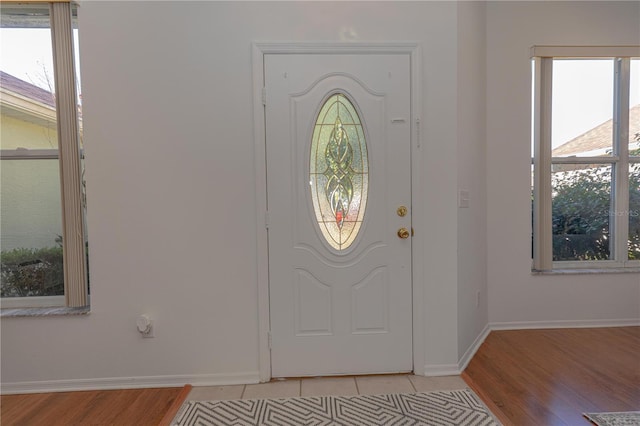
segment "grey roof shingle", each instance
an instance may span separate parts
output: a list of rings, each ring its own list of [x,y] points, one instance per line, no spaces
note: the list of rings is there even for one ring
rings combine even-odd
[[[55,98],[52,93],[39,87],[13,76],[3,71],[0,71],[0,87],[28,98],[42,103],[48,106],[55,108]]]
[[[551,154],[555,157],[563,157],[575,155],[586,152],[609,149],[612,147],[613,129],[613,120],[611,119],[591,129],[579,136],[554,149]],[[629,128],[630,142],[634,141],[634,136],[640,132],[640,103],[629,109]]]

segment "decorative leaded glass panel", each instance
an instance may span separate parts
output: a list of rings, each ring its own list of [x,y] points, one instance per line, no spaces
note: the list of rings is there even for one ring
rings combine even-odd
[[[368,190],[368,164],[367,149],[363,127],[355,107],[343,93],[331,95],[321,108],[315,123],[311,144],[310,165],[310,180],[311,194],[316,220],[325,239],[335,250],[345,250],[354,242],[360,230],[365,213]]]

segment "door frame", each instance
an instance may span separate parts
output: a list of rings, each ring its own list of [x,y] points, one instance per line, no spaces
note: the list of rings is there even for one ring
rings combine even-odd
[[[421,46],[415,42],[357,43],[320,43],[304,42],[300,43],[254,42],[252,46],[253,109],[255,182],[256,186],[256,240],[257,279],[258,357],[259,378],[262,383],[271,380],[270,322],[269,287],[269,276],[267,196],[266,141],[266,130],[265,107],[269,95],[264,93],[264,57],[268,54],[406,54],[410,55],[411,89],[411,183],[412,226],[416,231],[412,239],[412,316],[413,372],[418,375],[424,375],[425,361],[425,346],[424,305],[425,286],[423,262],[425,252],[424,243],[426,224],[423,193],[419,191],[422,173],[421,125],[422,109],[422,67]]]

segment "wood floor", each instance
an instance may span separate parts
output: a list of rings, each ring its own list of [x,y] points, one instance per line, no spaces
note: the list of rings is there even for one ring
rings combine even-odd
[[[506,426],[569,426],[592,425],[582,417],[582,412],[599,411],[640,411],[640,327],[616,328],[497,331],[490,334],[478,351],[463,374],[463,378]],[[156,389],[76,392],[18,395],[5,395],[0,398],[0,424],[29,426],[108,425],[137,426],[167,424],[185,397],[185,387]],[[273,385],[282,387],[282,382]],[[262,388],[267,385],[252,385]]]
[[[582,416],[582,412],[619,411],[640,411],[640,327],[615,328],[492,331],[462,374],[463,378],[505,425],[569,426],[592,425]]]
[[[136,389],[105,391],[64,392],[56,393],[14,395],[2,395],[0,402],[1,409],[0,422],[1,426],[65,426],[76,425],[145,426],[156,426],[160,424],[166,414],[171,408],[174,401],[180,397],[183,388],[158,388],[156,389]]]

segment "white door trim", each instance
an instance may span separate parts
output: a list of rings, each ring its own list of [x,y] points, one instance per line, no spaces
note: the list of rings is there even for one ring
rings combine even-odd
[[[425,286],[423,264],[424,255],[425,217],[423,197],[419,190],[422,172],[421,135],[420,129],[422,100],[421,75],[422,62],[420,44],[411,42],[367,43],[253,43],[252,49],[254,124],[256,196],[256,242],[258,313],[258,364],[261,382],[265,382],[271,380],[271,362],[269,336],[270,331],[268,242],[267,233],[268,220],[267,215],[266,144],[266,128],[263,98],[264,76],[264,54],[409,54],[411,59],[411,99],[412,125],[411,138],[412,222],[413,227],[416,231],[412,240],[413,354],[413,367],[415,374],[423,375],[425,362],[425,328],[423,322]]]

